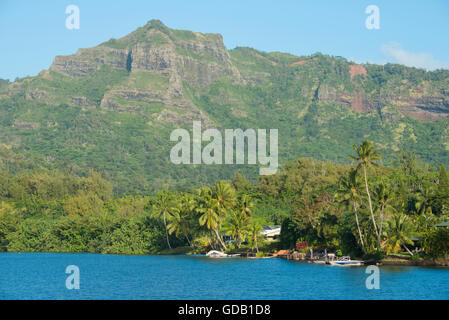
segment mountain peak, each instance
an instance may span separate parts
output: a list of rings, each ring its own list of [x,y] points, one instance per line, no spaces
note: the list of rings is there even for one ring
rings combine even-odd
[[[142,32],[145,32],[143,33],[154,31],[158,31],[168,35],[172,33],[172,29],[168,27],[161,21],[157,19],[153,19],[148,21],[145,25],[139,28],[130,34]]]
[[[310,56],[300,56],[279,52],[264,52],[249,48],[226,49],[220,35],[172,29],[157,20],[152,20],[122,38],[112,39],[97,46],[78,50],[75,54],[56,57],[50,69],[32,77],[6,85],[0,79],[0,155],[12,159],[22,159],[22,152],[12,158],[10,152],[33,150],[29,162],[34,163],[35,155],[42,156],[42,163],[52,167],[61,167],[70,160],[77,169],[99,161],[105,173],[117,183],[126,183],[122,190],[135,187],[136,182],[143,185],[157,185],[166,180],[173,181],[189,172],[179,185],[205,177],[217,177],[219,173],[211,165],[201,171],[189,171],[183,166],[173,166],[165,160],[170,153],[168,135],[173,128],[189,128],[193,121],[201,121],[204,128],[276,128],[283,136],[280,148],[286,161],[299,155],[345,161],[353,143],[361,137],[375,141],[394,159],[393,153],[410,146],[427,160],[447,161],[449,157],[449,71],[428,72],[397,65],[356,65],[342,58],[317,53]],[[435,123],[418,123],[407,116],[420,120],[441,120]],[[2,143],[15,148],[2,150]],[[14,160],[19,165],[26,162]]]
[[[155,19],[151,19],[146,23],[144,27],[147,28],[161,29],[169,29],[161,20]]]

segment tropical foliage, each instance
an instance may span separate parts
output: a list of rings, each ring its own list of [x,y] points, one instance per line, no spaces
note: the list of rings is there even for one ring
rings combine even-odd
[[[213,185],[187,190],[163,190],[153,196],[136,195],[116,196],[110,183],[93,170],[83,177],[56,170],[50,171],[43,169],[16,174],[0,171],[0,246],[3,251],[92,252],[127,254],[150,254],[174,251],[183,248],[184,252],[202,252],[212,249],[233,251],[242,250],[257,252],[282,248],[293,248],[298,241],[306,240],[311,247],[333,249],[356,256],[383,252],[387,254],[403,251],[414,256],[413,248],[417,245],[430,257],[445,257],[449,253],[448,230],[434,225],[448,220],[449,179],[444,166],[432,167],[419,161],[417,157],[408,153],[401,154],[394,166],[382,166],[380,149],[369,141],[354,147],[353,164],[336,164],[308,159],[301,159],[285,164],[276,175],[261,177],[258,183],[252,184],[239,172],[232,181],[219,181]],[[275,246],[267,247],[267,242],[261,234],[262,227],[279,223],[282,227],[280,242]],[[421,238],[418,244],[411,240]]]

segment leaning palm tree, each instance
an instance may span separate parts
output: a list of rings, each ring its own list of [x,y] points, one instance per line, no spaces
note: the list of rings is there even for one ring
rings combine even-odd
[[[216,236],[218,241],[223,248],[226,249],[224,242],[220,235],[221,225],[222,221],[226,218],[228,210],[232,209],[236,201],[236,194],[235,190],[229,182],[221,181],[214,185],[210,192],[211,199],[216,200],[213,202],[213,207],[211,210],[215,211],[218,216],[217,222],[217,226],[212,229]],[[206,207],[210,207],[212,203],[210,200]]]
[[[220,235],[219,230],[222,221],[222,217],[220,215],[220,207],[217,199],[211,198],[206,199],[204,203],[205,205],[200,207],[196,210],[201,214],[199,221],[200,226],[204,226],[208,231],[214,232],[216,239],[221,247],[226,251],[227,248],[223,240]]]
[[[183,230],[182,225],[182,219],[179,208],[173,208],[175,209],[171,212],[171,216],[169,220],[170,221],[167,226],[167,227],[168,232],[171,236],[174,232],[177,237],[182,231]]]
[[[358,162],[358,169],[361,168],[363,169],[365,184],[366,191],[368,199],[370,212],[375,232],[377,237],[379,237],[379,233],[375,219],[371,197],[368,184],[367,173],[367,168],[372,165],[377,161],[381,160],[381,157],[379,155],[379,150],[375,149],[374,143],[368,141],[364,141],[360,146],[353,145],[353,148],[356,153],[356,156],[350,156],[350,158]]]
[[[393,215],[392,219],[388,220],[386,228],[387,234],[387,239],[384,244],[386,249],[387,253],[399,251],[402,246],[409,254],[413,256],[413,253],[408,249],[407,244],[413,244],[413,241],[409,238],[412,228],[409,217],[402,213],[398,213]]]
[[[169,240],[169,236],[167,226],[167,220],[171,217],[173,212],[176,210],[173,206],[172,201],[168,192],[166,191],[161,191],[157,196],[157,198],[153,206],[152,216],[156,218],[162,218],[164,222],[165,229],[166,235],[166,239],[169,249],[172,249]]]
[[[170,222],[167,227],[169,234],[175,233],[176,237],[177,236],[182,233],[185,237],[190,247],[191,243],[189,236],[190,223],[191,216],[195,207],[195,202],[192,196],[187,194],[180,198],[180,202],[177,207],[173,209],[172,214],[170,218]]]
[[[352,205],[355,216],[356,223],[360,241],[363,251],[366,255],[366,250],[362,235],[358,217],[359,200],[360,198],[358,191],[361,187],[361,183],[357,175],[357,169],[351,169],[348,176],[342,178],[340,183],[340,187],[336,195],[337,199],[341,202]]]

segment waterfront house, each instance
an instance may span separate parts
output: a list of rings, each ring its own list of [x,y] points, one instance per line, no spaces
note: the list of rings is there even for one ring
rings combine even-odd
[[[449,227],[449,221],[444,221],[446,222],[439,223],[434,225],[434,227]]]
[[[270,226],[267,226],[262,229],[261,234],[267,238],[276,239],[280,236],[281,228],[281,226],[279,225],[274,225]]]

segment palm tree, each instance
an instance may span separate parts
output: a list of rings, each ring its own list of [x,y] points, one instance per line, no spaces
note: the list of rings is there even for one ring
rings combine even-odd
[[[240,210],[240,212],[248,217],[250,217],[253,209],[254,208],[254,204],[250,196],[246,194],[243,194],[240,198],[238,202],[238,210]]]
[[[169,236],[167,226],[167,221],[172,215],[174,211],[176,211],[172,204],[172,201],[168,192],[166,191],[161,191],[157,196],[157,198],[153,206],[152,216],[156,218],[163,218],[166,234],[166,239],[169,249],[172,249],[169,240]]]
[[[227,234],[233,237],[239,249],[244,238],[244,233],[247,231],[249,222],[254,205],[252,201],[250,196],[243,194],[238,200],[235,209],[231,209],[230,212],[229,218],[225,225],[223,226]]]
[[[181,198],[177,208],[173,208],[172,215],[170,218],[170,223],[167,225],[169,234],[175,233],[177,237],[180,233],[184,234],[184,235],[190,247],[191,243],[189,236],[188,237],[190,228],[189,221],[195,208],[195,202],[192,196],[187,194]]]
[[[374,191],[374,197],[378,206],[379,216],[379,231],[377,237],[377,250],[379,251],[381,243],[381,237],[383,233],[383,225],[385,214],[390,211],[393,212],[396,210],[390,205],[391,200],[391,193],[388,189],[387,183],[382,182],[377,185]]]
[[[205,188],[199,191],[206,197],[206,202],[201,210],[202,215],[200,218],[200,224],[205,225],[210,230],[214,231],[216,237],[222,248],[226,250],[226,246],[220,235],[221,224],[227,214],[227,210],[232,208],[234,206],[236,199],[235,189],[228,183],[224,181],[220,181],[219,183],[215,184],[212,190]]]
[[[212,190],[212,197],[217,200],[218,205],[219,209],[224,216],[226,213],[226,209],[232,208],[235,203],[236,199],[236,194],[234,188],[229,183],[222,181],[218,182],[220,183],[215,184]]]
[[[218,200],[212,197],[212,190],[207,187],[203,187],[198,190],[198,192],[195,211],[200,215],[199,220],[199,224],[207,230],[213,234],[212,239],[215,236],[220,245],[224,248],[226,247],[219,235],[218,229],[221,223],[221,219]]]
[[[367,167],[373,165],[377,161],[381,160],[381,157],[379,156],[379,152],[375,147],[373,143],[368,141],[364,141],[360,146],[353,145],[353,148],[356,153],[356,156],[350,156],[351,159],[355,160],[359,163],[357,169],[362,168],[363,170],[365,183],[366,191],[368,198],[370,212],[375,232],[377,237],[379,237],[379,233],[375,219],[374,214],[370,193],[368,185],[367,172]]]
[[[248,231],[250,238],[251,241],[250,241],[252,249],[256,248],[256,252],[258,253],[259,252],[258,245],[258,238],[262,229],[262,227],[260,223],[257,220],[253,219],[252,221],[251,219],[249,226]]]
[[[234,239],[238,249],[241,245],[244,239],[244,234],[248,227],[249,217],[245,215],[243,211],[231,210],[227,221],[223,226],[223,230]]]
[[[402,213],[397,214],[393,215],[392,219],[387,221],[387,233],[388,237],[384,244],[386,248],[387,253],[390,253],[392,251],[398,251],[401,247],[405,248],[408,253],[413,256],[413,253],[408,249],[407,244],[413,244],[413,241],[408,237],[412,229],[412,226],[409,219],[406,215]]]
[[[420,189],[416,195],[416,199],[415,206],[416,209],[418,214],[428,213],[432,213],[431,205],[432,195],[432,191],[429,185],[428,184],[424,184]]]
[[[339,198],[341,202],[346,202],[347,204],[351,204],[354,212],[359,237],[363,252],[366,254],[366,250],[361,231],[358,216],[358,205],[360,197],[359,196],[358,191],[361,187],[361,183],[358,178],[356,169],[351,169],[348,176],[343,178],[340,183],[340,188],[337,193],[337,198]]]
[[[221,224],[222,219],[220,215],[219,202],[215,198],[210,198],[205,200],[205,206],[198,208],[198,211],[201,215],[199,221],[200,226],[205,226],[207,230],[213,231],[215,234],[217,240],[223,249],[226,250],[226,246],[224,242],[219,233],[219,228]]]
[[[429,213],[423,212],[422,214],[414,216],[413,222],[416,227],[415,230],[419,233],[424,233],[428,231],[428,230],[432,228],[432,226],[438,222],[438,218],[434,215],[432,214],[430,209]]]
[[[167,226],[167,227],[168,232],[171,236],[174,232],[177,237],[182,231],[182,219],[179,208],[174,208],[172,212],[171,213],[170,221]]]

